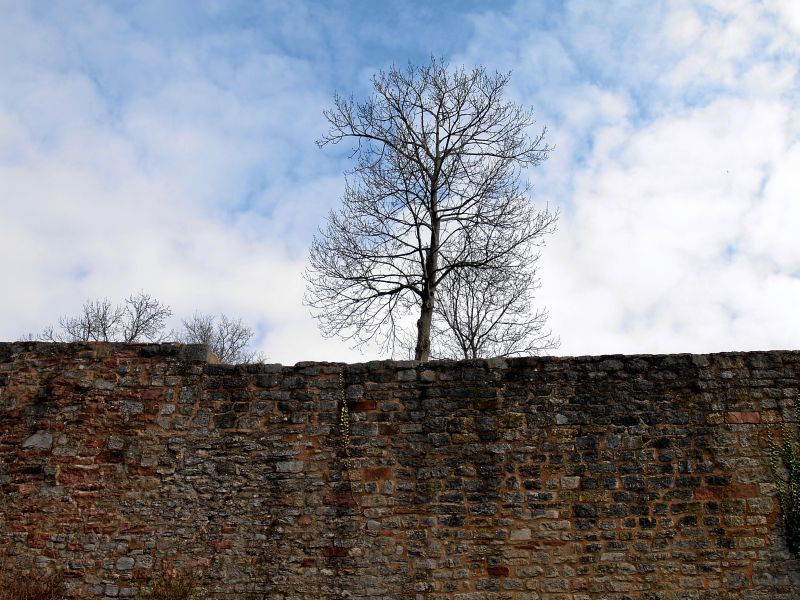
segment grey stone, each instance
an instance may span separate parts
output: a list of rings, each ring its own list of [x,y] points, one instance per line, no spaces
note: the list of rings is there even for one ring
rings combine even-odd
[[[53,561],[49,558],[44,556],[37,556],[35,562],[37,568],[47,568],[52,562]]]
[[[487,364],[489,368],[496,369],[508,369],[508,362],[506,358],[502,357],[495,357],[493,358],[487,359]]]
[[[41,430],[26,438],[22,443],[22,448],[28,448],[49,449],[52,447],[53,437],[49,432]]]
[[[398,372],[396,376],[398,381],[412,381],[416,380],[417,376],[416,370],[412,369],[402,370]]]
[[[600,362],[598,366],[600,370],[607,371],[615,371],[623,369],[624,365],[620,360],[612,359],[608,359]]]
[[[123,402],[122,409],[123,414],[139,414],[143,412],[144,408],[144,404],[139,401],[127,400]]]
[[[180,357],[183,361],[190,362],[196,362],[217,363],[218,359],[213,353],[210,346],[205,344],[187,344],[181,346],[180,353]]]
[[[562,489],[577,489],[580,484],[580,477],[576,476],[566,476],[560,478],[561,485]]]
[[[304,465],[303,461],[281,461],[276,464],[276,469],[278,472],[291,473],[297,473],[302,471]]]
[[[116,387],[115,383],[104,379],[98,379],[94,381],[93,385],[95,389],[104,390],[108,391],[112,390]]]
[[[524,528],[522,529],[512,530],[510,533],[510,540],[530,540],[532,531],[528,528]]]

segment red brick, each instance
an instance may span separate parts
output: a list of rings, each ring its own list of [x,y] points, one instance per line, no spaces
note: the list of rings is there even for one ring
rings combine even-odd
[[[83,578],[85,575],[85,571],[75,570],[64,570],[59,573],[65,578]]]
[[[730,494],[731,497],[740,498],[751,498],[760,496],[760,490],[758,484],[741,484],[729,486]]]
[[[121,452],[106,451],[108,452],[103,452],[97,455],[95,462],[98,464],[118,464],[123,462],[124,458]]]
[[[349,405],[349,410],[352,412],[363,412],[370,411],[378,409],[378,403],[374,401],[370,400],[363,400]]]
[[[374,481],[387,479],[391,479],[394,477],[393,473],[391,469],[387,467],[378,467],[374,468],[367,468],[363,470],[363,479],[366,481]]]
[[[584,578],[574,578],[571,582],[571,590],[576,591],[582,591],[588,589],[588,581]]]
[[[693,494],[695,500],[705,501],[714,499],[720,497],[721,490],[717,489],[705,488],[699,488],[694,490]]]
[[[339,495],[335,496],[332,495],[328,496],[323,496],[323,504],[333,506],[353,507],[357,505],[355,498],[349,495]]]
[[[734,411],[732,412],[727,412],[725,416],[725,422],[728,424],[756,424],[760,423],[760,412],[746,412]]]

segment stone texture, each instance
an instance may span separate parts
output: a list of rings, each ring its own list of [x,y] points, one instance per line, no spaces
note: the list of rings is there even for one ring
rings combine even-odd
[[[52,434],[46,431],[37,431],[36,433],[26,438],[22,443],[22,448],[27,448],[50,449],[52,446],[53,438]]]
[[[777,529],[778,505],[768,459],[768,431],[777,435],[786,419],[795,419],[794,402],[800,388],[800,352],[769,352],[692,355],[536,358],[430,363],[376,361],[364,364],[219,365],[203,346],[24,343],[0,344],[0,555],[9,569],[63,569],[71,596],[107,598],[134,597],[154,575],[170,569],[188,570],[217,598],[385,598],[438,600],[739,599],[800,597],[800,568],[787,551]],[[350,445],[345,448],[339,425],[341,370],[350,411]]]

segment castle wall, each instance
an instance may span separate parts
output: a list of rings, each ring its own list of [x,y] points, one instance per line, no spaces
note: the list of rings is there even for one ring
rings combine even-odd
[[[0,343],[0,560],[7,570],[60,569],[74,596],[129,597],[164,569],[187,570],[218,598],[407,598],[464,600],[517,599],[786,599],[800,597],[800,571],[777,529],[778,514],[766,434],[795,419],[794,403],[800,389],[800,352],[760,352],[705,355],[621,356],[463,361],[229,366],[214,364],[203,346]],[[341,424],[342,397],[349,408],[349,427]]]

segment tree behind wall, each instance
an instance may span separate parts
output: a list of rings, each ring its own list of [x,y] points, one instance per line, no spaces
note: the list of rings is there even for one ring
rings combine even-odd
[[[172,314],[171,309],[143,291],[139,291],[125,299],[122,304],[114,305],[106,298],[86,301],[77,316],[60,316],[58,328],[49,325],[39,337],[49,341],[99,341],[103,342],[118,341],[129,343],[140,341],[150,341],[155,342],[164,341],[168,336],[164,332],[166,321]]]
[[[550,149],[544,142],[544,130],[531,137],[528,132],[534,122],[531,112],[502,99],[510,75],[488,73],[480,66],[469,71],[451,67],[434,58],[428,65],[401,70],[394,67],[373,77],[373,95],[361,103],[336,95],[333,109],[325,112],[331,129],[319,142],[320,146],[354,140],[356,165],[348,173],[341,210],[330,213],[326,224],[312,244],[306,278],[308,283],[306,300],[325,335],[338,335],[361,344],[374,340],[392,353],[408,333],[409,320],[416,316],[414,358],[427,361],[431,352],[431,330],[435,319],[437,290],[449,278],[467,270],[478,273],[501,271],[513,278],[535,260],[535,248],[554,227],[558,213],[534,209],[528,199],[529,184],[521,179],[522,169],[545,160]]]
[[[435,311],[433,327],[432,354],[437,358],[455,358],[472,359],[482,357],[501,357],[535,355],[547,350],[558,348],[560,343],[546,327],[547,313],[546,309],[534,309],[532,305],[533,291],[539,287],[532,264],[526,271],[510,274],[501,269],[495,270],[464,269],[453,274],[440,284]]]
[[[40,334],[27,336],[31,339],[60,342],[92,341],[107,342],[160,342],[173,340],[185,343],[200,343],[209,345],[217,358],[224,363],[248,363],[262,360],[261,355],[249,350],[248,346],[255,333],[239,319],[233,319],[224,314],[218,316],[196,313],[189,320],[183,320],[181,329],[177,331],[165,331],[166,321],[172,314],[171,308],[144,292],[140,291],[126,298],[122,304],[114,304],[106,298],[89,300],[85,302],[80,313],[74,316],[61,316],[57,326],[49,326]]]
[[[210,346],[216,357],[223,363],[247,363],[261,361],[256,353],[248,351],[247,347],[254,334],[252,330],[243,323],[241,319],[232,319],[223,314],[218,317],[211,315],[195,313],[191,319],[182,321],[182,331],[178,333],[177,340],[186,343],[202,343]]]

